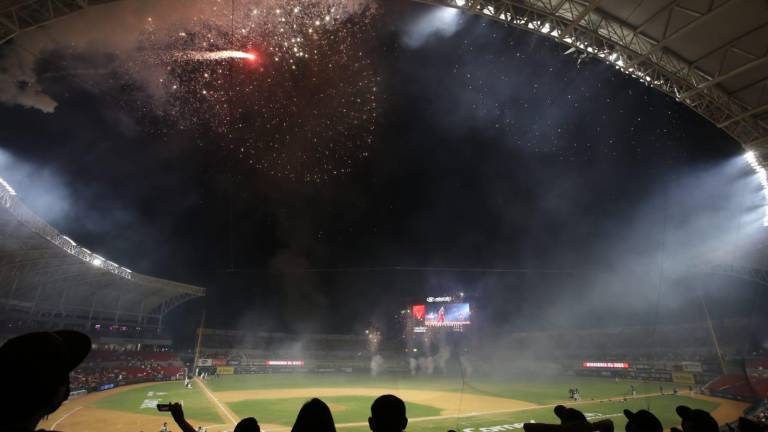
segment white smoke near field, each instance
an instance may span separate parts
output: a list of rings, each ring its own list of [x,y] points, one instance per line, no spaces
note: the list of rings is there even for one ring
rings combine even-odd
[[[472,376],[473,369],[471,361],[468,356],[460,356],[459,359],[461,370],[462,375],[466,380]]]
[[[415,358],[411,357],[409,359],[409,365],[410,375],[415,376],[418,370],[418,362]]]
[[[380,375],[384,368],[384,358],[379,354],[377,354],[372,357],[370,365],[370,369],[371,375],[375,377]]]
[[[447,368],[447,364],[451,356],[451,352],[450,348],[446,345],[442,345],[437,353],[434,357],[434,361],[437,367],[441,374],[446,375],[448,370]]]

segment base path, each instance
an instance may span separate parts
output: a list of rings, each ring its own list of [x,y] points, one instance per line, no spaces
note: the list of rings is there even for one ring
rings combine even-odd
[[[221,417],[229,421],[233,426],[237,424],[239,420],[238,416],[222,403],[208,388],[205,384],[204,381],[196,377],[194,380],[196,384],[201,388],[206,396],[219,413]]]

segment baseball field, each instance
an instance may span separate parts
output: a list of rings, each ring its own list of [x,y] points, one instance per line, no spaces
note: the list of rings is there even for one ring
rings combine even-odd
[[[619,431],[624,429],[623,409],[651,409],[667,427],[679,424],[673,408],[681,404],[710,411],[721,422],[736,419],[747,405],[737,402],[689,394],[684,385],[678,395],[659,394],[659,383],[636,382],[582,377],[519,378],[512,380],[473,379],[463,382],[457,379],[438,377],[376,377],[348,374],[275,374],[271,375],[233,375],[194,382],[193,389],[186,389],[181,382],[149,383],[123,387],[70,400],[40,427],[68,432],[100,431],[108,428],[117,432],[158,432],[166,421],[170,431],[178,431],[169,414],[156,411],[156,403],[181,402],[190,424],[206,427],[209,432],[231,431],[238,419],[250,416],[257,417],[264,431],[288,431],[301,405],[311,397],[320,397],[331,407],[338,428],[350,432],[366,431],[370,404],[376,396],[387,393],[396,394],[407,402],[410,431],[444,432],[450,429],[466,432],[497,432],[520,429],[523,422],[554,422],[553,406],[560,403],[576,407],[593,419],[611,418]],[[583,398],[580,402],[567,401],[568,390],[577,386]],[[636,385],[637,397],[630,397],[630,384]],[[668,393],[673,385],[663,383]]]

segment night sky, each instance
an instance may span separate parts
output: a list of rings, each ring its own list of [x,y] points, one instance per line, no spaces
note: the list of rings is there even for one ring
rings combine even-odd
[[[730,203],[741,171],[728,178],[720,169],[744,153],[738,143],[685,106],[600,61],[563,54],[567,48],[545,38],[478,17],[441,13],[451,22],[430,33],[427,23],[435,10],[422,4],[387,0],[345,48],[367,60],[359,70],[331,64],[319,74],[285,75],[276,69],[223,65],[221,86],[263,79],[244,95],[230,89],[221,98],[242,116],[212,119],[211,106],[176,103],[173,115],[148,108],[145,91],[121,66],[125,58],[98,44],[76,49],[56,45],[35,51],[34,68],[43,91],[58,103],[53,113],[7,103],[0,105],[2,174],[19,192],[21,199],[58,229],[91,250],[135,271],[207,287],[209,296],[182,306],[169,316],[170,330],[180,332],[198,319],[205,306],[209,326],[280,331],[356,332],[372,322],[380,325],[398,309],[425,296],[463,290],[485,309],[486,321],[523,326],[543,304],[587,296],[597,279],[586,275],[626,268],[625,262],[642,263],[631,271],[648,274],[670,227],[695,225],[700,214],[719,215],[704,231],[715,232],[734,221],[718,211]],[[323,105],[319,85],[355,95],[358,73],[368,74],[365,83],[376,86],[375,106]],[[340,173],[316,175],[325,158],[292,159],[296,152],[304,152],[316,136],[318,149],[332,149],[331,164],[344,163]],[[527,274],[387,269],[391,266],[530,269]],[[260,121],[313,105],[323,111],[266,128]],[[271,159],[290,175],[277,175],[268,164],[253,163],[268,157],[264,140],[288,136]],[[1,48],[6,59],[25,49],[21,39]],[[620,325],[647,312],[639,305],[635,315],[615,312]],[[239,146],[246,140],[253,152],[244,158]],[[241,121],[235,132],[218,130]],[[609,291],[622,298],[621,286]],[[333,60],[333,46],[323,48]]]

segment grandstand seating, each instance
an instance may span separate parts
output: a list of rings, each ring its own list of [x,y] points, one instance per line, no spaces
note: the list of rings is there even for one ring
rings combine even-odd
[[[710,394],[727,398],[741,400],[750,400],[765,399],[768,395],[768,374],[758,374],[751,372],[755,370],[764,371],[766,369],[751,368],[755,366],[768,364],[768,359],[746,360],[746,374],[742,373],[732,373],[723,375],[707,384],[705,388]]]
[[[183,379],[185,369],[177,354],[172,352],[136,351],[104,351],[98,350],[92,352],[81,365],[71,375],[71,390],[84,390],[93,391],[128,384],[151,381],[159,381]]]

